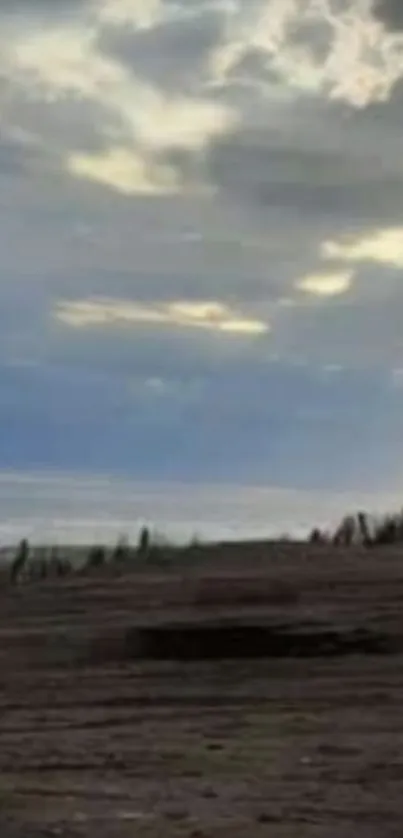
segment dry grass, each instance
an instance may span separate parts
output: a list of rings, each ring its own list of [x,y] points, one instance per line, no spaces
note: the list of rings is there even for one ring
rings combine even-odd
[[[335,629],[358,626],[380,630],[395,638],[403,638],[403,558],[398,550],[369,553],[290,545],[233,547],[233,561],[227,547],[201,551],[188,567],[172,564],[168,571],[137,571],[122,577],[74,577],[0,592],[0,835],[5,838],[44,838],[47,834],[80,838],[249,838],[269,835],[273,838],[350,838],[393,838],[401,835],[401,801],[403,797],[403,736],[401,724],[403,693],[403,654],[330,658],[186,662],[136,661],[121,653],[127,630],[139,624],[152,625],[164,619],[203,619],[219,615],[241,614],[293,625],[295,631],[310,622],[322,621]]]

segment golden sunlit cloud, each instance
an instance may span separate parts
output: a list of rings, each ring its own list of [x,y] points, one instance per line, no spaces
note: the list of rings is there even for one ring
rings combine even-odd
[[[79,25],[68,27],[53,28],[42,31],[33,30],[19,34],[8,44],[2,46],[2,64],[4,72],[8,71],[14,83],[19,82],[42,97],[50,103],[69,95],[73,95],[79,98],[97,98],[102,95],[102,91],[119,84],[121,77],[121,70],[113,62],[97,54],[95,47],[95,34],[93,30]]]
[[[146,147],[157,149],[172,148],[199,151],[211,140],[235,126],[237,119],[235,111],[223,104],[205,99],[180,95],[169,98],[149,86],[137,84],[138,108],[130,102],[123,103],[122,109],[128,122],[133,128],[133,132]]]
[[[347,238],[341,241],[327,241],[322,244],[321,255],[327,259],[340,259],[353,262],[371,261],[398,267],[403,267],[403,227],[392,227],[390,228],[376,229],[364,235]]]
[[[334,272],[313,274],[303,277],[297,281],[296,286],[299,290],[312,295],[320,297],[330,297],[346,293],[350,288],[352,283],[353,275],[353,271],[341,271],[339,272]]]
[[[364,107],[371,102],[387,100],[396,82],[403,77],[403,36],[389,33],[374,16],[372,0],[351,0],[336,12],[332,0],[262,0],[262,2],[234,6],[228,16],[226,32],[221,44],[212,51],[209,61],[209,74],[213,85],[225,86],[247,55],[252,53],[260,55],[263,71],[267,71],[269,79],[273,71],[288,87],[298,91],[323,94],[332,99],[340,99],[356,107]],[[315,34],[325,46],[325,55],[315,53]]]
[[[74,153],[68,156],[66,163],[66,169],[72,174],[80,178],[89,179],[114,189],[126,195],[134,194],[157,195],[173,193],[180,188],[180,183],[175,173],[171,167],[148,162],[133,150],[117,147],[100,154],[86,154]]]
[[[0,72],[11,80],[14,86],[19,85],[22,91],[30,90],[32,96],[48,103],[62,102],[68,98],[89,102],[99,108],[104,129],[137,149],[141,157],[145,148],[151,153],[173,148],[196,152],[203,150],[212,140],[237,123],[237,111],[228,104],[199,95],[169,94],[133,75],[129,68],[102,53],[99,48],[96,27],[83,24],[22,32],[5,44],[0,59]]]
[[[269,332],[269,324],[264,321],[245,317],[230,307],[216,301],[177,301],[169,303],[135,303],[130,301],[100,298],[93,298],[88,300],[60,301],[53,313],[55,318],[68,326],[78,328],[138,325],[165,326],[179,328],[198,328],[227,334],[257,336]]]

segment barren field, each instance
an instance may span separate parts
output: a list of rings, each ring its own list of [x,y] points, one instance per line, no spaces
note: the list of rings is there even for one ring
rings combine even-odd
[[[196,550],[191,561],[171,561],[169,567],[47,581],[0,590],[0,838],[130,838],[137,836],[148,838],[297,838],[401,837],[403,833],[403,554],[396,549],[353,552],[319,547],[251,544]]]

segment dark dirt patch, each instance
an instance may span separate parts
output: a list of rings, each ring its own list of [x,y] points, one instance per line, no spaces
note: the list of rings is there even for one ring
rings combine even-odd
[[[293,657],[298,658],[349,655],[353,654],[366,655],[393,653],[395,646],[387,635],[380,632],[358,629],[340,631],[320,630],[303,631],[290,627],[284,629],[261,625],[212,625],[183,624],[174,626],[161,626],[129,631],[126,637],[126,646],[128,657],[161,660],[197,660],[248,659]]]

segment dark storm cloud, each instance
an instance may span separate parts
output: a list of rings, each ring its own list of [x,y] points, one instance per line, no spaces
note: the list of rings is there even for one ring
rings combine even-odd
[[[211,179],[235,200],[273,209],[299,213],[303,211],[309,215],[327,214],[335,217],[371,219],[396,217],[403,203],[403,177],[397,173],[376,169],[372,159],[367,159],[357,152],[348,154],[331,150],[302,148],[293,140],[287,145],[276,145],[268,132],[241,131],[219,141],[210,151],[209,163]]]
[[[0,7],[0,17],[3,24],[17,25],[21,23],[24,27],[35,24],[39,21],[45,25],[49,23],[60,22],[68,22],[76,17],[77,13],[81,13],[86,7],[87,0],[2,0]]]
[[[40,154],[36,148],[21,140],[4,136],[0,133],[0,175],[11,178],[29,173],[30,168],[37,164],[40,159]]]
[[[390,30],[403,31],[403,5],[401,0],[375,0],[374,13]]]
[[[107,142],[108,131],[118,127],[119,122],[111,117],[105,126],[104,111],[100,105],[96,103],[83,101],[79,99],[62,99],[54,102],[51,108],[41,98],[21,92],[7,103],[4,109],[5,118],[9,126],[21,129],[40,139],[40,144],[47,152],[50,158],[56,157],[77,147],[82,151],[96,152],[102,150]]]
[[[195,17],[169,21],[163,25],[143,31],[129,30],[125,27],[116,26],[101,33],[99,41],[101,51],[124,63],[129,69],[157,84],[162,88],[187,90],[200,83],[200,74],[203,70],[202,64],[207,54],[219,42],[221,19],[218,14],[212,13]]]
[[[39,12],[52,13],[67,15],[74,13],[81,10],[85,7],[87,0],[2,0],[1,5],[1,14],[11,15],[12,14],[31,13]]]

